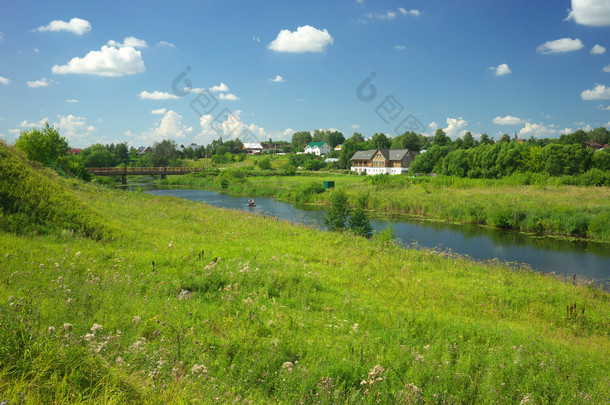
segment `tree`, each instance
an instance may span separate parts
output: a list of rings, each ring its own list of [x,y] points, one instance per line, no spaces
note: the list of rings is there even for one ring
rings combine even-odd
[[[355,132],[354,132],[352,136],[349,138],[357,143],[365,142],[365,140],[361,133]]]
[[[419,139],[417,133],[410,131],[412,132],[406,132],[403,134],[394,138],[392,141],[391,146],[392,149],[407,149],[411,151],[420,151]]]
[[[124,143],[120,143],[115,146],[115,155],[117,159],[120,164],[128,164],[130,159],[129,158],[129,152],[128,147],[126,142],[122,142]]]
[[[480,139],[481,144],[494,144],[494,142],[492,138],[490,138],[488,134],[484,133],[481,136],[481,141]]]
[[[30,130],[22,131],[15,144],[16,147],[24,152],[30,160],[37,161],[45,165],[49,165],[53,162],[56,162],[66,157],[69,146],[66,138],[60,136],[58,130],[51,126],[47,121],[42,129],[34,128]]]
[[[292,141],[291,144],[294,150],[302,150],[306,145],[312,141],[312,137],[310,132],[308,131],[302,131],[298,132],[295,132],[292,137]]]
[[[357,235],[362,236],[369,238],[372,236],[373,229],[366,215],[365,211],[365,207],[368,200],[368,194],[360,194],[357,199],[356,206],[352,211],[348,223],[349,229]]]
[[[156,167],[173,166],[177,166],[178,164],[176,144],[174,140],[163,140],[163,141],[155,143],[152,148],[152,152],[150,153],[151,163]]]
[[[448,145],[451,141],[451,140],[440,127],[435,132],[435,134],[433,140],[433,145],[439,146],[443,146]]]
[[[588,132],[588,137],[590,141],[595,142],[601,145],[609,144],[610,140],[610,131],[604,127],[600,127],[592,130]]]
[[[271,170],[272,166],[270,157],[267,156],[258,160],[258,165],[261,170]]]
[[[465,149],[469,149],[476,146],[476,143],[470,131],[467,131],[463,138],[462,148]]]
[[[331,205],[323,219],[323,224],[327,227],[329,231],[336,231],[345,230],[348,219],[350,215],[351,209],[348,202],[347,194],[342,190],[334,190],[330,199]]]
[[[385,134],[381,133],[375,133],[372,138],[371,141],[374,149],[381,149],[390,148],[391,146],[391,138],[388,138]]]
[[[99,144],[95,144],[81,151],[80,156],[86,168],[87,167],[114,167],[117,165],[117,161],[116,156],[109,151],[104,145]]]

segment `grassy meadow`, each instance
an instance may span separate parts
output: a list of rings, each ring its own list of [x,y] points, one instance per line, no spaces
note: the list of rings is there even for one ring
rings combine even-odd
[[[499,263],[484,264],[432,250],[404,250],[391,244],[345,234],[322,232],[295,224],[179,199],[103,188],[60,178],[40,168],[32,168],[1,143],[0,192],[2,203],[0,227],[0,400],[10,404],[69,403],[380,403],[423,404],[606,403],[610,397],[610,302],[608,294],[589,286],[575,286],[523,269],[515,269]],[[29,212],[37,215],[25,228],[14,227],[14,222]],[[38,196],[57,197],[52,206]]]
[[[344,189],[354,202],[360,196],[366,196],[368,209],[378,213],[412,215],[446,221],[468,223],[515,230],[540,235],[590,239],[610,243],[610,188],[563,185],[560,178],[550,178],[543,176],[518,174],[507,178],[494,180],[470,179],[440,176],[435,178],[428,177],[392,176],[361,176],[339,173],[301,172],[294,176],[284,176],[272,171],[241,170],[229,168],[217,174],[180,176],[174,176],[167,179],[164,184],[183,185],[218,190],[238,195],[274,197],[284,201],[320,204],[329,204],[330,192],[324,192],[323,181],[334,181],[336,187]]]

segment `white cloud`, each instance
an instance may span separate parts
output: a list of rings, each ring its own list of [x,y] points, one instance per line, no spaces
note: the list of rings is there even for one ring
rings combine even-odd
[[[59,130],[61,135],[72,141],[85,139],[97,130],[93,125],[87,125],[86,118],[72,115],[62,116],[58,114],[59,121],[52,124]]]
[[[222,93],[217,96],[222,100],[232,101],[236,101],[240,99],[235,95],[230,93],[225,94],[223,93]]]
[[[394,49],[399,50],[405,50],[406,48],[405,46],[401,45],[396,45],[395,44]]]
[[[223,120],[218,121],[210,115],[205,115],[200,118],[200,123],[202,131],[197,137],[198,143],[208,143],[220,136],[225,140],[238,138],[243,142],[258,142],[262,140],[266,140],[274,134],[268,132],[262,127],[260,127],[255,124],[247,124],[241,121],[240,115],[241,111],[237,110],[226,115]],[[282,135],[285,131],[279,133],[275,132],[276,135]]]
[[[161,100],[178,99],[179,97],[173,94],[167,93],[168,92],[154,91],[155,92],[142,91],[142,92],[138,94],[138,95],[140,99],[153,100]]]
[[[359,129],[360,127],[360,125],[358,124],[352,124],[351,127],[353,129]]]
[[[81,35],[87,32],[91,31],[91,25],[89,21],[78,18],[73,18],[68,22],[57,20],[52,21],[46,26],[42,26],[36,29],[41,32],[48,31],[55,32],[62,31],[66,31],[71,32],[78,35]]]
[[[610,65],[606,65],[608,66],[603,67],[603,71],[607,73],[610,73]]]
[[[467,125],[467,121],[460,118],[456,119],[452,118],[446,118],[447,126],[443,130],[447,136],[455,138],[459,136],[462,136],[468,131],[460,129]]]
[[[439,127],[437,123],[436,122],[432,122],[427,126],[433,131],[434,131]]]
[[[209,88],[209,91],[214,92],[228,92],[229,90],[229,89],[227,85],[221,82],[220,84],[216,86],[211,86],[213,87]]]
[[[554,129],[555,125],[546,126],[541,123],[537,124],[535,123],[526,122],[524,127],[519,132],[519,136],[526,138],[531,137],[540,138],[557,136],[563,134],[571,133],[572,132],[571,128],[566,128],[561,130],[555,128]]]
[[[276,39],[268,45],[268,49],[278,52],[303,53],[306,52],[323,52],[328,44],[333,44],[333,39],[326,29],[320,30],[308,25],[298,27],[296,31],[292,32],[288,30],[281,30]]]
[[[145,66],[141,56],[141,52],[130,46],[118,48],[104,45],[100,51],[90,51],[85,57],[81,58],[76,57],[70,60],[68,64],[61,66],[56,64],[52,68],[52,72],[56,74],[86,74],[113,77],[141,73],[145,71]]]
[[[601,110],[610,111],[610,104],[609,106],[605,106],[601,104],[599,105],[598,105],[597,109]]]
[[[151,111],[151,114],[156,115],[162,115],[166,114],[166,110],[167,111],[165,108],[161,108],[159,109],[155,109]]]
[[[49,80],[45,78],[41,78],[43,79],[32,81],[27,81],[27,83],[28,87],[35,88],[43,87],[47,87],[54,83],[53,81],[49,81]]]
[[[538,52],[543,54],[562,53],[574,51],[581,50],[584,46],[580,39],[565,38],[561,38],[553,41],[548,41],[538,47],[537,50]]]
[[[581,98],[584,100],[595,100],[610,99],[610,87],[606,87],[606,86],[601,84],[597,84],[595,88],[581,92]]]
[[[69,103],[77,103],[80,101],[76,99],[67,99],[66,102]]]
[[[208,92],[208,90],[207,89],[199,88],[194,88],[186,87],[185,86],[184,91],[187,92],[198,94],[203,94]]]
[[[416,9],[408,10],[402,7],[399,7],[395,10],[391,10],[379,11],[372,13],[370,12],[363,15],[369,20],[392,20],[399,16],[412,16],[417,17],[422,13]],[[358,21],[366,23],[368,20],[360,20]]]
[[[32,48],[35,53],[39,53],[40,52],[38,48]]]
[[[276,77],[272,79],[269,79],[273,82],[279,83],[280,82],[285,82],[285,80],[282,76],[276,75]]]
[[[253,40],[257,42],[258,43],[260,43],[261,39],[260,41],[260,37],[256,36],[253,36],[252,39]]]
[[[4,36],[4,35],[1,31],[0,33],[0,41],[2,41]]]
[[[606,0],[572,0],[572,9],[569,13],[567,20],[572,19],[577,23],[582,25],[599,27],[606,26],[610,26],[610,3]]]
[[[494,71],[496,76],[501,76],[506,75],[512,73],[511,69],[509,67],[506,63],[502,63],[496,67],[490,67],[489,69]]]
[[[157,44],[158,47],[166,47],[175,48],[175,45],[172,43],[165,41],[159,41]]]
[[[145,40],[139,39],[133,36],[129,36],[124,39],[123,43],[118,42],[113,40],[109,40],[107,44],[108,46],[121,48],[123,47],[142,48],[146,48],[147,44]]]
[[[27,120],[22,121],[19,125],[20,127],[25,128],[43,127],[49,120],[48,118],[43,118],[37,123],[28,123]]]
[[[182,116],[170,109],[163,117],[160,122],[154,124],[154,126],[145,131],[140,134],[135,134],[130,131],[125,132],[127,137],[135,139],[133,141],[148,144],[152,144],[167,139],[184,139],[193,132],[193,127],[186,127],[182,122]]]
[[[364,4],[364,0],[356,0],[356,3],[360,4]]]
[[[594,45],[590,52],[591,54],[598,55],[603,54],[606,52],[606,48],[598,44],[597,44],[595,45]]]
[[[7,78],[0,76],[0,83],[4,85],[9,85],[11,82],[11,80]]]
[[[504,117],[502,117],[498,116],[493,119],[493,123],[497,125],[515,125],[522,124],[523,120],[517,117],[516,117],[508,115]]]

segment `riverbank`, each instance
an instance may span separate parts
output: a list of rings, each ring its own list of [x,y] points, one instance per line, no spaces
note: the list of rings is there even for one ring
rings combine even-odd
[[[532,185],[511,184],[511,179],[491,180],[479,180],[447,177],[427,178],[414,178],[406,176],[356,176],[337,173],[311,176],[248,175],[242,171],[229,169],[218,176],[176,176],[168,178],[163,184],[193,186],[230,193],[234,195],[275,197],[281,201],[329,205],[331,191],[326,193],[322,184],[326,181],[333,181],[336,187],[344,189],[353,201],[362,196],[366,196],[368,209],[378,213],[412,215],[457,223],[467,223],[513,230],[540,235],[573,238],[580,238],[601,242],[610,242],[610,188],[536,184]]]
[[[38,215],[29,230],[0,231],[0,397],[8,402],[41,403],[57,402],[156,403],[204,402],[241,403],[518,403],[524,400],[539,403],[603,403],[610,395],[610,318],[610,301],[606,293],[590,287],[572,285],[528,271],[517,271],[501,264],[483,264],[429,250],[408,250],[346,234],[327,233],[285,222],[180,199],[98,188],[19,165],[19,161],[3,155],[0,166],[0,193],[12,201],[11,207],[26,207]],[[0,225],[20,214],[4,206]],[[41,196],[61,196],[63,204],[48,205]],[[94,219],[95,227],[82,226]]]

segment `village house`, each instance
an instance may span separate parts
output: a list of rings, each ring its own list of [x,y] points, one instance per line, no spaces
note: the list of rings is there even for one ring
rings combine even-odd
[[[150,147],[148,147],[140,146],[137,150],[138,155],[140,155],[142,156],[150,152],[152,152],[152,148]]]
[[[247,143],[243,143],[243,150],[250,154],[260,154],[268,151],[268,149],[260,143],[251,143],[245,142]]]
[[[343,144],[339,144],[335,146],[334,151],[336,151],[340,152],[342,150],[343,146]]]
[[[325,141],[320,141],[322,142],[311,142],[305,146],[304,153],[309,153],[314,154],[319,156],[323,156],[327,155],[331,152],[331,148],[330,147]]]
[[[373,149],[366,151],[359,151],[354,154],[351,159],[351,170],[360,173],[364,172],[369,175],[384,174],[399,174],[408,172],[409,168],[415,157],[420,153],[406,149]]]

